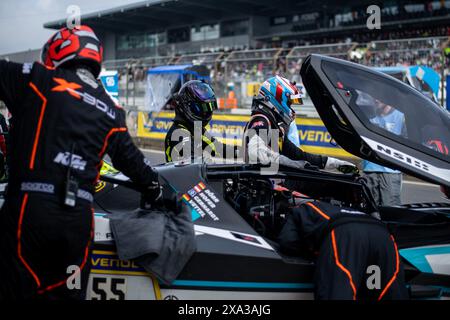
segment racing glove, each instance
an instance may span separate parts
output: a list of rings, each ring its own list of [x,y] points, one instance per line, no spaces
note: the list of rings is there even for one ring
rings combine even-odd
[[[347,161],[336,159],[338,158],[328,157],[325,167],[325,170],[331,170],[335,169],[343,173],[358,173],[359,171],[355,165]]]
[[[150,185],[142,192],[141,193],[141,201],[140,205],[141,209],[149,210],[156,206],[162,202],[162,189],[158,181],[153,181],[151,185]]]

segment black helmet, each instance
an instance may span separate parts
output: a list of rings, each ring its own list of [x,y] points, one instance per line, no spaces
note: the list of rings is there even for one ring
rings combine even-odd
[[[205,125],[211,120],[213,112],[217,107],[217,102],[214,91],[209,84],[198,80],[192,80],[185,83],[180,89],[174,99],[175,111],[177,116],[185,119],[190,122],[201,121]]]

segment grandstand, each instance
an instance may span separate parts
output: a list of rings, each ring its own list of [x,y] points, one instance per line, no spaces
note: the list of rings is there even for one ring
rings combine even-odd
[[[298,46],[290,49],[280,48],[245,50],[237,50],[225,53],[201,53],[176,56],[106,61],[105,68],[119,70],[122,76],[121,81],[121,88],[124,92],[125,79],[131,82],[138,81],[137,86],[143,87],[143,70],[158,65],[183,64],[203,64],[209,68],[218,95],[226,95],[227,84],[232,84],[240,107],[249,107],[254,90],[250,92],[248,87],[260,83],[269,76],[276,74],[281,74],[297,82],[301,82],[299,74],[302,61],[311,53],[318,53],[356,62],[374,67],[420,65],[429,66],[441,74],[449,74],[449,61],[445,59],[444,49],[450,46],[450,37],[428,37],[411,39],[374,41],[364,44],[353,42]],[[136,93],[128,86],[131,93],[123,92],[122,96]],[[306,109],[306,113],[311,113],[311,110]],[[131,78],[124,77],[127,73]]]
[[[432,0],[425,3],[411,0],[397,0],[379,4],[382,10],[382,28],[378,30],[368,30],[365,25],[367,19],[366,8],[375,1],[322,1],[302,0],[298,1],[280,0],[274,2],[270,0],[160,0],[141,2],[82,16],[82,22],[94,28],[103,41],[105,49],[105,68],[119,71],[119,91],[124,103],[128,105],[139,104],[144,91],[146,70],[155,66],[183,64],[204,64],[210,69],[213,83],[219,96],[226,97],[228,91],[233,90],[238,101],[239,107],[249,107],[252,94],[259,83],[273,74],[282,74],[300,83],[299,71],[302,62],[309,53],[320,53],[372,66],[423,65],[431,67],[442,75],[449,74],[449,61],[442,51],[449,47],[450,26],[450,0]],[[65,19],[47,23],[44,27],[56,29],[65,24]],[[12,60],[20,61],[31,54],[7,55]]]

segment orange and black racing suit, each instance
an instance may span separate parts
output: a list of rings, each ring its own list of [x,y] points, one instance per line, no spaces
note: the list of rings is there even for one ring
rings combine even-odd
[[[144,189],[148,186],[157,184],[157,174],[153,171],[145,157],[133,143],[125,123],[125,112],[112,101],[98,80],[87,69],[50,69],[39,63],[21,64],[0,61],[0,100],[4,101],[12,116],[8,154],[10,167],[9,183],[4,204],[0,214],[0,299],[25,299],[41,297],[52,298],[82,298],[85,293],[88,278],[90,245],[93,235],[93,210],[92,206],[94,185],[98,179],[103,157],[106,153],[110,156],[115,167]],[[66,202],[66,189],[69,184],[74,200]],[[73,286],[66,286],[66,280],[71,275]],[[81,289],[77,284],[77,278],[81,273]]]
[[[321,300],[347,300],[366,299],[371,300],[394,299],[407,299],[408,295],[404,282],[403,271],[396,242],[384,224],[380,221],[355,209],[336,206],[323,202],[316,201],[304,203],[294,208],[288,216],[279,236],[280,248],[288,254],[297,255],[312,254],[316,261],[315,278],[315,298]]]

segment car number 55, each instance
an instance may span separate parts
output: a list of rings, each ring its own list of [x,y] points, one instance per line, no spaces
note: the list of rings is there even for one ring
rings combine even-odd
[[[126,296],[126,280],[125,278],[106,276],[96,276],[91,278],[91,283],[89,295],[91,300],[125,300]]]

